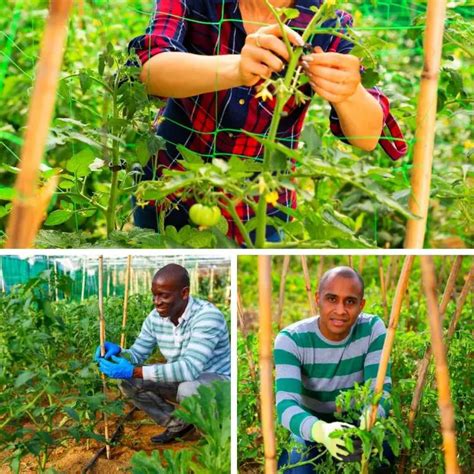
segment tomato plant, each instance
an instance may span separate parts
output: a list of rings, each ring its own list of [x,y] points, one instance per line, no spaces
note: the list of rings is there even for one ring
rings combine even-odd
[[[388,419],[380,419],[374,432],[368,433],[358,428],[349,432],[345,436],[362,439],[362,447],[373,468],[382,462],[380,457],[382,441],[387,441],[400,462],[403,449],[407,454],[406,472],[444,472],[444,460],[438,402],[438,394],[434,378],[434,369],[431,365],[415,420],[413,435],[408,435],[407,420],[417,380],[417,366],[429,345],[430,337],[425,297],[419,283],[421,279],[419,258],[416,257],[411,275],[409,287],[404,299],[391,357],[392,402]],[[263,442],[259,408],[258,318],[256,256],[238,256],[238,284],[243,310],[238,336],[238,414],[239,418],[238,463],[240,472],[256,472],[263,467]],[[468,388],[472,371],[472,359],[465,357],[473,325],[472,308],[466,302],[452,340],[447,342],[448,364],[451,381],[452,398],[455,414],[458,459],[463,473],[472,472],[472,460],[468,439],[473,428],[470,413],[474,404],[472,393]],[[311,316],[306,287],[299,258],[292,257],[286,278],[284,300],[281,317],[278,321],[279,293],[283,257],[275,255],[272,259],[272,312],[275,316],[274,337],[282,327]],[[352,267],[360,270],[365,282],[365,312],[383,317],[384,309],[381,292],[378,259],[373,256],[352,257]],[[361,408],[368,403],[373,395],[364,385],[340,392],[339,401],[340,411],[335,418],[354,424],[360,415]],[[336,265],[347,265],[350,258],[338,256],[307,256],[313,290],[318,281],[314,276]],[[382,259],[384,279],[388,303],[392,301],[401,265],[400,257],[388,256]],[[339,466],[324,452],[319,460],[317,472],[355,472],[360,472],[360,464],[356,462]],[[454,258],[435,257],[438,280],[438,294],[440,299]],[[285,448],[290,449],[294,446],[289,433],[277,420],[275,415],[275,433],[278,456]],[[456,281],[455,294],[459,295],[473,261],[472,257],[465,257]],[[456,301],[450,301],[446,311],[444,329],[448,327],[456,306]]]
[[[9,465],[13,472],[22,472],[24,460],[34,456],[36,463],[35,469],[40,473],[58,466],[53,463],[61,459],[61,450],[80,447],[90,443],[104,444],[102,414],[106,413],[113,422],[125,412],[125,403],[115,383],[110,380],[107,398],[102,391],[102,383],[93,355],[99,342],[98,309],[98,297],[93,295],[80,300],[75,279],[55,271],[51,268],[16,286],[6,285],[6,292],[0,294],[0,467]],[[228,434],[230,430],[230,399],[228,383],[214,389],[206,389],[201,395],[202,400],[186,401],[182,406],[183,417],[193,416],[192,422],[202,431],[203,437],[191,451],[182,450],[180,458],[201,456],[203,465],[212,466],[213,459],[220,459],[221,473],[230,461]],[[221,310],[230,325],[230,312],[228,302],[229,279],[226,272],[212,272],[206,269],[206,274],[199,277],[199,285],[195,282],[195,295],[207,299],[212,293],[212,300]],[[129,295],[126,333],[128,347],[139,333],[144,319],[153,306],[150,292]],[[123,296],[104,296],[107,340],[120,341],[123,310]],[[5,266],[2,260],[2,276],[7,282]],[[157,353],[151,361],[162,361]],[[191,271],[192,279],[197,275],[198,271]]]
[[[236,243],[226,238],[227,221],[202,230],[190,225],[180,229],[159,224],[157,232],[132,227],[133,209],[152,200],[159,203],[160,219],[177,204],[170,196],[181,193],[180,199],[219,206],[226,218],[238,227],[247,247],[255,246],[253,233],[259,234],[258,246],[311,248],[320,247],[402,247],[407,214],[418,89],[422,60],[421,45],[425,21],[426,2],[373,2],[373,8],[361,0],[336,3],[355,17],[355,27],[346,32],[357,45],[354,53],[362,57],[366,68],[365,83],[376,82],[391,100],[391,106],[409,144],[409,156],[394,164],[379,149],[369,155],[338,141],[327,130],[328,105],[317,97],[312,100],[301,138],[301,147],[291,150],[270,137],[257,137],[266,148],[264,163],[237,157],[206,157],[181,148],[182,172],[165,172],[161,180],[140,183],[144,165],[165,144],[154,133],[155,114],[164,102],[148,96],[138,79],[139,69],[127,64],[126,43],[144,29],[151,11],[149,0],[121,0],[111,9],[107,2],[85,1],[84,18],[72,17],[55,113],[42,169],[42,180],[59,173],[60,185],[51,203],[44,228],[36,242],[37,247],[174,247],[236,247]],[[472,246],[472,167],[468,159],[474,148],[469,134],[472,76],[470,60],[473,41],[467,2],[455,0],[448,12],[439,91],[439,105],[427,241],[429,247]],[[6,51],[0,66],[0,232],[5,229],[10,210],[28,104],[47,8],[43,0],[34,0],[26,10],[21,3],[7,0],[6,5],[14,14],[0,17],[0,25],[7,34],[0,42]],[[283,103],[294,83],[305,79],[296,69],[288,67],[284,77],[274,78],[264,87]],[[263,208],[275,203],[275,193],[284,189],[297,191],[298,209],[281,208],[283,218],[267,216]],[[283,240],[277,243],[261,242],[264,223],[277,228]],[[258,216],[242,223],[235,208],[240,201],[251,205]],[[259,213],[256,200],[263,195]],[[275,114],[275,128],[282,116]],[[300,53],[295,49],[292,65]]]

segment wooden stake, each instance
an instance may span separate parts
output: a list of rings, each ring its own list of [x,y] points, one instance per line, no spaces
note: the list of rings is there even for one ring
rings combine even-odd
[[[98,279],[98,293],[99,315],[100,343],[101,352],[101,356],[104,357],[105,355],[105,342],[106,338],[105,327],[105,322],[103,304],[103,256],[99,256]],[[104,423],[104,435],[106,442],[106,449],[107,459],[110,459],[109,430],[108,432],[108,418],[106,413],[104,411],[103,415]],[[104,397],[107,398],[107,388],[105,376],[102,372],[101,374]]]
[[[445,462],[445,472],[448,474],[455,474],[459,473],[459,468],[457,460],[456,436],[455,432],[454,411],[451,399],[449,374],[446,357],[446,353],[442,337],[442,328],[436,293],[435,271],[432,256],[421,256],[422,282],[427,301],[427,310],[431,333],[431,340],[435,362],[435,370],[438,393],[438,404],[440,412],[441,424]]]
[[[317,281],[319,282],[324,272],[324,256],[320,256],[319,259],[318,269],[317,276]]]
[[[280,329],[281,328],[281,324],[283,309],[284,302],[285,292],[286,279],[289,267],[290,259],[290,255],[285,255],[283,260],[279,291],[278,312],[275,321]]]
[[[353,260],[352,256],[349,255],[348,258],[348,266],[352,268],[353,268]]]
[[[405,293],[408,286],[411,269],[413,264],[414,256],[406,256],[404,262],[399,278],[392,305],[389,323],[387,333],[382,351],[381,358],[378,370],[375,384],[374,395],[382,393],[390,355],[392,349],[402,304]],[[377,404],[372,404],[367,427],[369,431],[375,422],[377,413]]]
[[[209,300],[212,301],[213,301],[214,293],[214,267],[211,267],[210,272],[209,291]]]
[[[301,261],[303,269],[305,281],[306,290],[308,297],[310,306],[311,316],[314,316],[316,313],[316,307],[315,298],[312,292],[311,283],[309,272],[305,256],[301,256]]]
[[[259,285],[259,332],[260,354],[260,387],[262,430],[264,445],[265,467],[265,474],[271,474],[275,473],[277,468],[275,443],[273,410],[274,406],[273,393],[273,362],[272,355],[273,339],[271,305],[272,292],[271,275],[271,256],[258,256],[258,263]]]
[[[360,275],[363,271],[365,261],[365,257],[366,256],[362,255],[359,258],[359,262],[358,271]]]
[[[56,258],[53,262],[55,278],[55,300],[57,303],[59,299],[58,280],[59,276],[58,275],[57,263]]]
[[[242,305],[240,293],[237,293],[237,313],[239,322],[240,330],[244,339],[247,339],[248,332],[245,321],[244,317],[244,313]],[[245,345],[246,354],[249,366],[249,371],[252,378],[253,382],[256,382],[256,371],[254,362],[253,355],[246,344]],[[259,400],[257,400],[257,407],[259,407]]]
[[[379,254],[378,259],[379,275],[380,285],[384,315],[384,321],[387,321],[388,317],[388,309],[386,291],[384,274],[383,259]]]
[[[413,395],[408,418],[408,424],[407,424],[410,435],[413,435],[416,415],[426,381],[428,369],[432,353],[432,349],[429,344],[425,351],[425,353],[418,366],[416,386]],[[439,315],[441,319],[441,325],[444,318],[445,312],[455,287],[456,279],[462,264],[463,256],[457,256],[450,273],[440,305],[439,310]],[[399,467],[398,470],[399,474],[403,473],[405,469],[408,451],[403,451],[400,457]]]
[[[121,336],[120,346],[125,349],[126,339],[126,333],[127,311],[128,307],[129,287],[130,278],[131,270],[131,254],[127,258],[127,265],[126,269],[124,294],[123,313]]]
[[[81,302],[84,301],[85,296],[85,292],[86,274],[86,259],[84,256],[83,260],[82,271],[82,277],[81,296]]]
[[[460,295],[457,302],[456,307],[455,313],[453,317],[450,322],[447,335],[447,347],[449,350],[449,344],[451,339],[454,334],[456,327],[461,315],[464,305],[466,301],[467,297],[471,290],[474,273],[474,266],[472,266],[468,274],[464,285]]]
[[[29,248],[33,246],[36,233],[41,223],[50,198],[57,183],[57,177],[51,180],[42,192],[38,190],[38,181],[39,171],[46,143],[49,127],[53,114],[59,75],[62,62],[64,46],[67,34],[67,24],[72,5],[72,0],[51,0],[49,12],[37,67],[36,78],[29,109],[24,142],[21,152],[18,177],[15,186],[15,195],[12,205],[12,211],[8,222],[6,248]]]
[[[438,85],[443,39],[446,10],[446,0],[428,0],[426,22],[426,29],[424,39],[424,60],[417,114],[413,167],[411,177],[412,192],[409,202],[409,208],[412,213],[421,218],[408,220],[405,242],[405,248],[423,248],[425,236],[428,210],[429,205],[436,116]]]

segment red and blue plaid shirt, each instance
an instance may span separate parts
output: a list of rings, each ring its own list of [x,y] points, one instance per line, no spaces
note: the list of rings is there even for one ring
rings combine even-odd
[[[208,93],[181,99],[168,99],[166,105],[159,113],[157,133],[166,140],[166,150],[160,151],[155,160],[151,160],[145,174],[146,179],[158,179],[163,168],[182,169],[179,163],[180,155],[175,145],[181,144],[205,157],[216,157],[227,158],[233,155],[260,160],[263,155],[263,146],[242,130],[263,136],[268,132],[275,102],[255,98],[255,88],[242,86],[223,91]],[[143,64],[152,57],[163,52],[186,52],[203,55],[239,54],[245,44],[246,36],[237,0],[156,0],[156,7],[146,34],[135,38],[130,42],[129,50],[134,50]],[[389,100],[376,88],[368,90],[379,102],[383,110],[385,124],[379,143],[390,157],[395,160],[406,154],[406,146],[399,127],[390,113]],[[298,106],[292,98],[286,105],[276,138],[290,148],[296,148],[309,102]],[[354,45],[348,41],[328,34],[317,34],[311,40],[311,45],[320,47],[327,52],[349,53]],[[302,32],[314,15],[309,7],[322,4],[322,0],[296,0],[294,7],[300,11],[299,17],[287,22],[288,26]],[[347,12],[337,11],[338,18],[326,22],[323,27],[332,28],[338,25],[342,28],[352,25],[352,18]],[[285,189],[279,193],[279,204],[296,207],[296,196],[294,191]],[[333,134],[344,139],[337,115],[332,107],[330,115],[330,128]],[[253,211],[242,202],[236,210],[244,222],[253,217]],[[241,240],[230,216],[226,216],[229,222],[229,236]],[[302,90],[308,96],[314,95],[310,85],[306,84]],[[268,215],[282,214],[269,205]]]

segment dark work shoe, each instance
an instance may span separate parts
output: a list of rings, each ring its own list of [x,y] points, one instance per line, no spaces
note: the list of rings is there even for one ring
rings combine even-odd
[[[178,431],[171,431],[167,429],[162,433],[158,435],[151,437],[150,439],[152,443],[160,444],[164,444],[169,443],[173,441],[178,438],[180,438],[194,430],[194,425],[188,425]]]

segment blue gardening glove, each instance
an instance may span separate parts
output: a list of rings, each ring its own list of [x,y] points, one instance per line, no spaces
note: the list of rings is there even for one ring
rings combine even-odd
[[[111,358],[113,362],[108,361],[103,358],[99,359],[99,367],[100,371],[106,375],[111,378],[122,379],[128,379],[132,378],[134,367],[127,359],[121,357],[117,357],[113,355]]]
[[[106,341],[104,345],[105,347],[105,353],[104,358],[109,360],[111,356],[113,356],[118,355],[121,351],[121,347],[114,343]],[[101,350],[100,345],[99,345],[96,350],[94,358],[95,362],[99,362],[102,357],[101,356]]]

